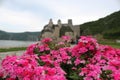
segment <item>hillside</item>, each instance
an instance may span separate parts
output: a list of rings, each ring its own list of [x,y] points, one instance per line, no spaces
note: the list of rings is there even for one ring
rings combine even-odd
[[[120,39],[120,11],[116,12],[107,16],[103,18],[98,19],[100,20],[88,22],[81,25],[80,24],[81,30],[81,35],[95,35],[99,34],[103,35],[103,38],[110,39]]]
[[[0,40],[15,40],[28,41],[35,41],[39,39],[40,32],[29,32],[17,33],[13,33],[7,32],[0,30]]]

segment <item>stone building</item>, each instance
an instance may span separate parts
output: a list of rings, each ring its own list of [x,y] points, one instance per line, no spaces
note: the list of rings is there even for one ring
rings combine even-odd
[[[54,40],[59,41],[61,36],[66,35],[71,36],[71,39],[75,41],[80,35],[80,25],[73,25],[72,23],[72,19],[68,19],[68,23],[62,23],[61,20],[58,20],[57,24],[54,24],[51,18],[48,24],[43,27],[45,28],[41,31],[40,38],[40,39],[47,38],[48,37],[53,39]]]

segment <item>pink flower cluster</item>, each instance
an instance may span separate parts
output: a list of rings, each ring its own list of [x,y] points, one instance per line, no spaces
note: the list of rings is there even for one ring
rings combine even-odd
[[[71,58],[68,54],[67,52],[69,52],[69,49],[67,48],[61,48],[58,50],[53,50],[49,53],[51,54],[42,55],[40,56],[40,60],[41,60],[46,64],[44,65],[48,65],[61,66],[59,65],[63,62],[64,63],[69,63]]]
[[[77,68],[78,71],[79,69],[79,76],[85,77],[84,78],[84,80],[120,80],[120,76],[118,76],[120,73],[120,49],[116,49],[109,46],[103,45],[98,44],[95,39],[90,37],[91,36],[85,37],[86,36],[81,36],[81,39],[80,39],[78,44],[74,47],[73,46],[72,52],[72,56],[76,58],[75,59],[74,63]],[[83,66],[80,66],[81,65]]]
[[[44,66],[40,66],[37,61],[38,57],[35,55],[29,55],[25,54],[19,57],[15,56],[7,56],[2,62],[2,68],[1,77],[9,77],[6,79],[10,80],[8,79],[13,80],[18,80],[16,79],[23,80],[57,80],[55,79],[60,80],[65,80],[64,74],[66,73],[58,66],[59,67],[55,66],[57,67]]]
[[[78,44],[73,47],[67,47],[66,44],[69,40],[70,38],[66,36],[61,37],[64,39],[63,42],[57,43],[55,43],[51,40],[53,39],[47,38],[43,39],[40,43],[30,45],[27,49],[25,53],[21,56],[7,56],[4,60],[3,58],[1,66],[2,65],[0,69],[0,79],[9,80],[70,80],[68,79],[73,80],[120,80],[120,49],[116,49],[109,46],[103,45],[98,44],[96,40],[90,36],[81,36],[81,38],[79,40]]]
[[[79,57],[83,54],[87,53],[85,52],[90,52],[92,54],[96,53],[95,52],[96,49],[97,51],[98,45],[98,44],[95,39],[89,36],[88,37],[82,36],[81,37],[79,40],[78,44],[73,47],[72,52],[72,56]]]

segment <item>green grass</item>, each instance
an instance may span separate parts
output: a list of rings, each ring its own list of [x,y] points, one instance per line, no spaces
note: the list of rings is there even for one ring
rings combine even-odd
[[[99,41],[98,43],[105,45],[107,45],[111,46],[115,48],[120,48],[120,43],[116,43],[115,41],[107,40],[103,41]]]
[[[0,48],[0,52],[6,52],[17,51],[26,50],[26,47],[15,47],[13,48]]]

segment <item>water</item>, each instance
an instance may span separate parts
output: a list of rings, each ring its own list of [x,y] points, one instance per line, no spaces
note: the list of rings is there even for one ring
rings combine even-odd
[[[30,45],[31,44],[36,43],[33,41],[22,41],[10,40],[0,40],[0,48],[4,48],[17,47],[26,47]]]

